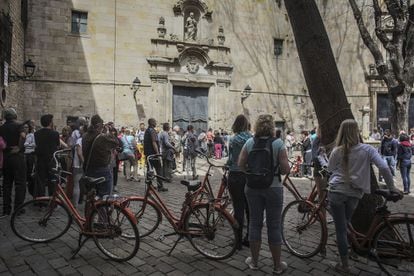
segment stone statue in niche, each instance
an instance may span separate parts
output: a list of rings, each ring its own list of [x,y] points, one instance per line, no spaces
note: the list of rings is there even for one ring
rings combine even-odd
[[[194,13],[192,12],[190,12],[190,13],[186,20],[185,29],[185,40],[190,40],[195,41],[197,37],[197,21],[194,17]]]

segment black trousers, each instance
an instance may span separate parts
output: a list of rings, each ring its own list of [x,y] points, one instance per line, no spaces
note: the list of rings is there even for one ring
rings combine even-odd
[[[55,190],[55,183],[53,183],[54,176],[52,173],[52,169],[54,166],[54,161],[48,159],[37,157],[36,168],[36,172],[37,178],[35,183],[34,196],[37,197],[41,196],[45,196],[46,192],[45,189],[47,185],[48,188],[48,196],[52,196]]]
[[[12,202],[12,189],[14,184],[15,188],[14,209],[15,209],[23,203],[24,203],[26,190],[26,165],[24,155],[23,153],[18,153],[16,154],[4,154],[3,165],[3,214],[10,214],[12,210],[11,206]]]
[[[247,224],[247,231],[246,236],[248,236],[249,222],[249,215],[247,199],[246,199],[244,191],[246,183],[246,178],[244,173],[238,172],[230,171],[228,177],[228,181],[229,191],[232,198],[234,211],[234,216],[239,225],[238,234],[238,242],[241,242],[243,236],[242,234],[243,232],[244,218],[246,212]]]
[[[154,159],[149,161],[152,166],[153,166],[155,170],[157,175],[163,176],[163,172],[161,163],[159,159]],[[163,187],[163,183],[161,179],[157,178],[157,180],[158,188],[159,188]],[[148,167],[147,170],[149,169]]]

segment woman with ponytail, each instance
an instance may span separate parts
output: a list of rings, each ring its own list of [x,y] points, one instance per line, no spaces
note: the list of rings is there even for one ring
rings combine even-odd
[[[333,264],[335,271],[343,273],[349,273],[348,254],[347,225],[351,220],[353,213],[364,193],[370,194],[370,164],[373,163],[378,167],[380,173],[384,178],[389,189],[401,193],[394,186],[392,174],[387,164],[381,157],[377,150],[373,147],[369,145],[361,143],[358,125],[356,121],[351,119],[347,119],[342,122],[337,135],[336,141],[336,145],[331,154],[328,164],[328,169],[332,174],[329,181],[328,196],[330,206],[335,225],[337,242],[341,263],[337,263]]]

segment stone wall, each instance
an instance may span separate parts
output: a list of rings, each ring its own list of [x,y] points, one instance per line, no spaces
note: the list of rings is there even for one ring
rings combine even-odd
[[[23,69],[23,65],[25,61],[25,54],[24,50],[25,44],[24,37],[25,39],[25,33],[21,19],[21,1],[4,1],[0,9],[3,9],[4,12],[9,15],[13,24],[12,31],[12,43],[11,60],[11,64],[9,64],[9,75],[12,73],[22,75],[24,70]],[[22,80],[17,82],[9,83],[8,87],[4,87],[2,82],[0,85],[0,90],[5,89],[6,93],[6,100],[2,108],[9,107],[13,107],[17,110],[19,119],[24,119],[23,104],[24,100],[23,85]]]
[[[38,120],[41,114],[46,112],[54,114],[58,125],[63,126],[67,116],[74,115],[89,116],[97,112],[107,121],[113,121],[118,125],[135,126],[151,117],[155,117],[160,122],[171,121],[172,88],[177,84],[191,86],[204,85],[206,80],[210,88],[209,106],[209,126],[229,129],[236,115],[245,112],[253,121],[260,113],[272,113],[277,121],[285,121],[288,128],[293,128],[297,131],[313,127],[317,122],[307,90],[286,11],[273,0],[254,1],[250,0],[215,0],[203,1],[212,12],[211,20],[203,20],[199,27],[200,44],[207,44],[209,39],[214,39],[213,45],[217,45],[218,28],[222,25],[226,39],[224,45],[230,49],[227,62],[233,66],[230,82],[220,83],[220,68],[211,77],[199,73],[195,75],[183,74],[174,62],[170,65],[157,65],[157,70],[149,64],[148,58],[152,56],[175,57],[178,45],[157,46],[151,40],[158,38],[159,17],[165,18],[166,39],[183,40],[184,18],[174,14],[173,7],[179,1],[165,0],[139,1],[134,0],[38,0],[29,2],[29,24],[26,43],[26,53],[39,67],[33,80],[25,82],[25,117]],[[356,25],[346,2],[320,1],[319,5],[325,22],[347,94],[356,119],[362,117],[358,110],[369,103],[368,89],[364,77],[364,71],[370,59],[360,40]],[[75,35],[70,32],[72,10],[88,11],[88,29],[85,35]],[[129,86],[135,77],[139,77],[142,84],[135,100]],[[276,57],[273,51],[273,38],[283,39],[283,53]],[[252,88],[252,94],[241,103],[241,92],[248,83]],[[208,53],[213,60],[220,60],[219,51],[215,52],[211,48]],[[151,78],[155,71],[157,78]]]

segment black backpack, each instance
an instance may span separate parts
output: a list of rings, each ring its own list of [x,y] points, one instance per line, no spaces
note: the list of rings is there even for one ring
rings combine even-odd
[[[247,186],[253,189],[266,189],[272,184],[274,176],[276,175],[276,169],[274,165],[273,154],[273,150],[272,143],[277,139],[273,138],[254,138],[254,144],[252,150],[248,153],[246,174]]]

